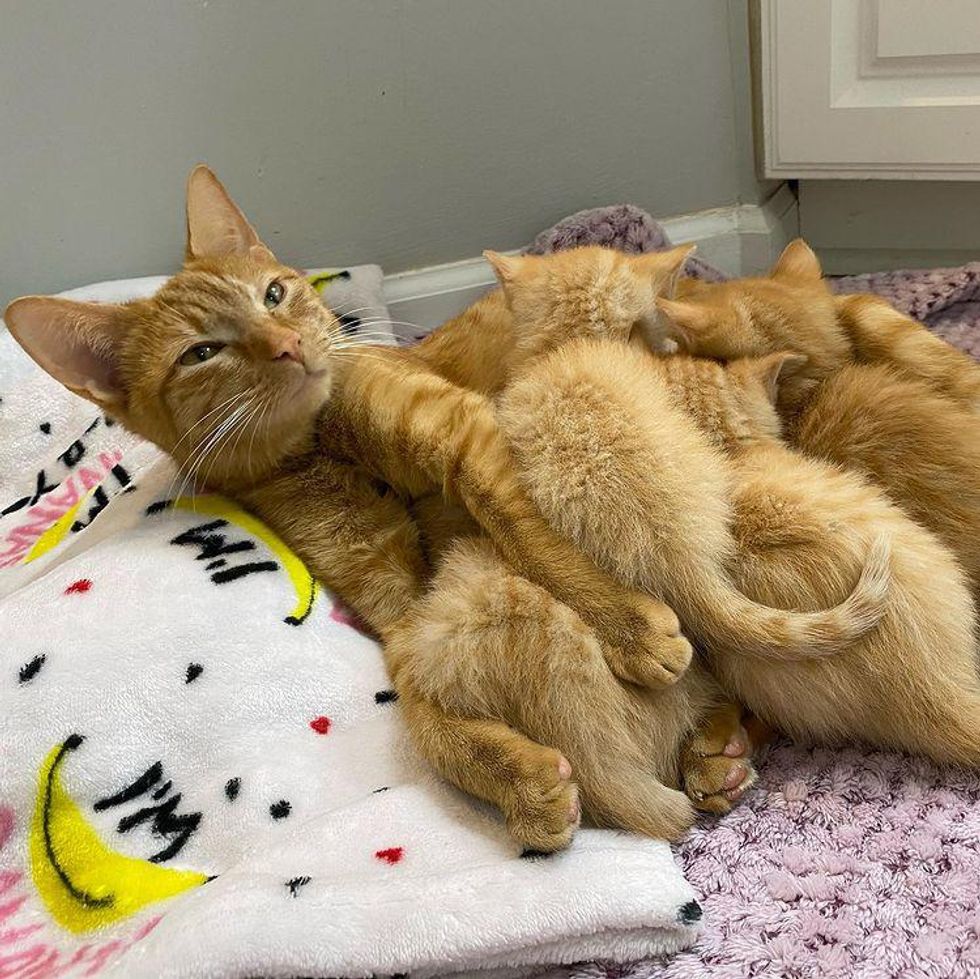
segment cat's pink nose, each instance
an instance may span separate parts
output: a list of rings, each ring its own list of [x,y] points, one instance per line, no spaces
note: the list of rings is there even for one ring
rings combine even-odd
[[[273,342],[271,351],[272,359],[279,360],[290,360],[300,364],[304,363],[301,348],[301,339],[298,333],[290,331],[283,331]]]

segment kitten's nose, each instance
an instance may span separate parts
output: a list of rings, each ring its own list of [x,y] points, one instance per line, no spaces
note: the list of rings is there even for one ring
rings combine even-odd
[[[298,333],[285,330],[278,334],[271,344],[271,359],[278,360],[290,360],[303,365],[303,360],[301,348],[301,339]]]

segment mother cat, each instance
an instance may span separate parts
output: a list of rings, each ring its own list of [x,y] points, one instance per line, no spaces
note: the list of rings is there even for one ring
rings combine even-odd
[[[188,182],[187,264],[152,298],[116,307],[31,296],[14,302],[4,314],[11,332],[44,369],[194,470],[205,463],[208,484],[235,497],[272,524],[323,581],[343,595],[385,640],[386,657],[415,743],[446,777],[501,809],[515,838],[530,848],[550,851],[569,842],[580,808],[568,758],[572,759],[583,808],[598,823],[674,839],[690,825],[694,811],[680,784],[706,808],[724,808],[746,783],[750,767],[724,753],[740,754],[738,714],[704,670],[689,665],[691,651],[670,608],[616,584],[547,526],[518,485],[488,402],[433,375],[413,353],[357,351],[343,342],[336,320],[301,276],[277,262],[210,171],[198,167]],[[457,542],[442,559],[433,589],[424,591],[429,572],[409,510],[377,477],[410,496],[440,488],[464,502],[490,535]]]

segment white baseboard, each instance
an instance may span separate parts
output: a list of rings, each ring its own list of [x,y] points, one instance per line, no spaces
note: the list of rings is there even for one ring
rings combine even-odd
[[[697,242],[699,257],[731,275],[748,275],[761,272],[772,264],[786,243],[798,235],[799,219],[796,197],[784,183],[769,200],[760,205],[737,205],[663,219],[662,225],[673,244]],[[421,332],[431,329],[462,311],[495,283],[490,266],[481,257],[385,276],[384,295],[393,319],[418,325]]]

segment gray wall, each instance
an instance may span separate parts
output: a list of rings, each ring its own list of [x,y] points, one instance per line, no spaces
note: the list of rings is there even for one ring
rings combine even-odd
[[[829,273],[847,273],[903,267],[934,267],[980,260],[980,184],[964,181],[922,182],[918,181],[830,180],[799,182],[801,232],[819,252],[825,268]]]
[[[486,247],[516,247],[559,216],[584,207],[629,199],[665,216],[755,198],[759,190],[752,171],[745,0],[129,0],[3,0],[0,63],[0,304],[18,294],[60,289],[100,279],[170,271],[181,254],[183,180],[195,161],[210,162],[283,260],[298,265],[377,261],[390,271],[469,257]]]

